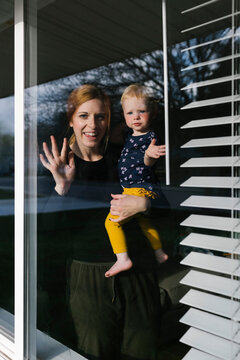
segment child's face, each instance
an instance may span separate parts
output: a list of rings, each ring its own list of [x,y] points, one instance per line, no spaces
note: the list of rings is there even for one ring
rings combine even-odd
[[[131,97],[130,98],[126,98],[123,102],[123,110],[126,123],[129,128],[133,129],[133,135],[137,136],[148,132],[150,127],[150,113],[147,107],[146,100],[141,98]]]

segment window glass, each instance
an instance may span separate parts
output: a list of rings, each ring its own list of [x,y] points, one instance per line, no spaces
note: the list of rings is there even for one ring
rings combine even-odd
[[[178,302],[188,288],[178,283],[187,271],[178,263],[189,249],[180,250],[179,244],[187,230],[181,228],[179,224],[189,214],[180,205],[188,191],[178,186],[189,176],[188,170],[179,167],[189,157],[208,156],[210,149],[178,149],[192,137],[205,137],[205,130],[184,132],[179,128],[190,120],[210,117],[223,116],[229,112],[228,104],[220,108],[205,108],[200,111],[192,110],[184,113],[179,109],[191,101],[231,95],[229,84],[204,87],[197,91],[182,92],[181,88],[189,82],[203,81],[210,77],[226,76],[231,74],[231,63],[225,62],[194,70],[180,71],[185,67],[204,61],[231,54],[230,39],[211,45],[207,54],[200,51],[197,44],[226,36],[230,31],[229,24],[190,36],[184,39],[172,25],[171,17],[176,15],[175,9],[169,8],[169,32],[168,63],[169,67],[170,157],[171,186],[165,187],[165,164],[163,156],[155,166],[155,176],[161,187],[158,200],[151,201],[151,215],[147,215],[160,236],[163,248],[170,258],[158,268],[153,251],[136,218],[124,225],[130,257],[135,265],[131,271],[125,271],[113,278],[106,278],[104,274],[115,260],[104,225],[109,209],[111,194],[120,194],[122,190],[118,178],[115,173],[122,148],[130,132],[126,126],[120,100],[123,90],[132,83],[139,83],[147,86],[152,95],[157,116],[153,117],[151,127],[156,133],[160,145],[165,143],[164,126],[163,58],[161,46],[161,6],[155,1],[140,3],[125,1],[120,3],[105,1],[98,5],[93,1],[87,4],[80,1],[70,1],[67,7],[63,1],[52,2],[38,11],[38,145],[41,156],[38,166],[38,255],[37,326],[46,336],[50,345],[50,338],[59,342],[59,351],[63,351],[62,344],[89,358],[103,358],[105,350],[112,359],[117,352],[138,358],[131,332],[134,328],[134,338],[146,358],[154,358],[156,350],[156,337],[162,357],[182,358],[188,349],[178,341],[186,328],[178,322],[187,308]],[[111,103],[111,119],[109,136],[107,136],[107,105],[93,103],[100,95],[83,95],[81,91],[72,95],[67,105],[70,93],[85,84],[96,85],[109,96]],[[229,149],[211,148],[211,156],[229,154]],[[214,190],[204,189],[201,194],[227,194],[229,189]],[[222,126],[217,133],[210,129],[209,136],[223,136],[226,129]],[[195,169],[196,175],[207,175],[204,169]],[[188,53],[180,51],[189,46],[197,47]],[[229,170],[219,169],[218,175],[226,176]],[[67,147],[61,151],[65,137]],[[150,314],[145,312],[149,305],[152,309]],[[76,140],[72,136],[74,131]]]
[[[215,3],[209,6],[210,11],[200,10],[199,19],[187,15],[187,22],[180,16],[181,8],[172,7],[171,0],[167,9],[168,33],[170,159],[171,186],[165,186],[165,162],[163,156],[155,165],[152,180],[159,197],[151,202],[151,212],[146,212],[146,203],[137,201],[131,209],[133,198],[125,197],[122,205],[129,216],[137,210],[146,213],[123,224],[129,257],[134,267],[109,278],[104,275],[116,260],[105,228],[112,194],[121,194],[122,190],[117,172],[117,165],[125,142],[132,133],[126,125],[120,101],[122,93],[130,84],[138,83],[147,87],[151,95],[150,127],[159,144],[165,144],[164,121],[163,63],[161,24],[161,5],[159,1],[151,0],[143,2],[117,1],[73,1],[37,1],[38,17],[34,16],[36,9],[29,8],[26,14],[26,77],[25,104],[26,184],[25,188],[26,212],[25,225],[28,244],[27,251],[33,269],[37,262],[37,284],[35,273],[29,274],[26,266],[28,296],[35,300],[33,288],[37,285],[37,315],[31,306],[27,315],[28,319],[36,317],[38,331],[37,356],[42,359],[61,354],[80,354],[88,358],[114,359],[119,352],[124,357],[153,359],[159,351],[158,357],[181,359],[189,349],[178,341],[186,329],[178,320],[188,309],[178,301],[188,290],[180,281],[187,271],[179,263],[192,247],[180,247],[181,240],[193,230],[189,227],[181,227],[180,223],[192,213],[187,208],[179,205],[191,194],[209,196],[232,196],[232,188],[198,187],[191,188],[180,185],[191,176],[215,176],[222,177],[239,176],[238,172],[227,167],[211,168],[182,168],[182,164],[190,158],[228,156],[233,155],[229,146],[185,147],[186,143],[192,139],[232,136],[229,125],[203,127],[182,129],[189,121],[230,116],[231,112],[238,114],[238,102],[232,110],[230,102],[182,111],[183,107],[192,102],[231,96],[238,91],[238,79],[233,82],[228,81],[180,90],[188,84],[232,75],[232,60],[215,61],[232,55],[231,18],[226,18],[194,31],[179,31],[230,13],[231,2],[221,1],[224,5],[216,11]],[[14,99],[13,95],[14,59],[13,1],[0,1],[0,52],[1,56],[0,79],[0,204],[1,240],[0,244],[1,270],[0,324],[2,329],[13,335],[14,293]],[[153,231],[159,234],[164,252],[168,255],[168,260],[159,266],[146,233],[149,220]],[[227,209],[209,210],[197,208],[194,213],[229,217]],[[71,92],[85,84],[90,84],[85,93],[80,91],[69,99]],[[239,33],[237,28],[234,41],[236,54],[239,46]],[[234,128],[234,135],[239,135],[238,121]],[[210,250],[196,249],[194,251],[211,254]],[[121,175],[130,169],[122,165]],[[139,118],[146,109],[138,108]],[[202,229],[198,232],[203,235],[210,232]],[[34,212],[37,198],[37,220]],[[217,235],[216,230],[211,230],[209,235]],[[229,231],[220,234],[229,238]],[[229,255],[221,252],[216,254],[223,257]],[[238,61],[233,72],[238,73]],[[26,342],[35,342],[31,336]],[[30,321],[30,334],[34,323]],[[110,109],[111,121],[107,115]],[[37,231],[37,250],[35,245]],[[198,65],[207,61],[211,63]]]

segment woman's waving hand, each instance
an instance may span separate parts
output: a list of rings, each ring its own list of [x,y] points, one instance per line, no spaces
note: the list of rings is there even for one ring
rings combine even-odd
[[[54,136],[50,136],[52,148],[50,152],[48,145],[43,141],[43,149],[45,156],[45,158],[43,154],[40,154],[40,160],[44,167],[51,172],[56,184],[55,189],[60,196],[65,195],[68,191],[75,176],[75,168],[74,155],[72,151],[67,155],[67,148],[68,146],[66,138],[64,138],[62,148],[60,154],[59,152],[56,140]]]

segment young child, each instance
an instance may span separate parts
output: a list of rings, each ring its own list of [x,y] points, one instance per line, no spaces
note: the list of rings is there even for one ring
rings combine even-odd
[[[150,94],[147,88],[139,84],[132,84],[125,89],[121,99],[126,125],[133,130],[132,135],[128,137],[119,160],[119,169],[120,183],[123,188],[123,194],[126,194],[154,198],[158,197],[154,190],[154,177],[152,171],[152,167],[160,156],[165,155],[165,145],[158,146],[156,140],[156,135],[151,129],[151,120],[154,115],[154,103]],[[126,240],[122,225],[125,221],[120,223],[109,220],[118,218],[109,213],[106,219],[105,225],[113,250],[116,255],[117,259],[115,263],[105,274],[106,277],[110,277],[122,271],[132,268],[132,262],[128,255],[127,251]],[[158,232],[151,224],[148,218],[143,215],[138,215],[137,218],[140,226],[155,252],[156,258],[159,263],[163,263],[169,257],[164,253]]]

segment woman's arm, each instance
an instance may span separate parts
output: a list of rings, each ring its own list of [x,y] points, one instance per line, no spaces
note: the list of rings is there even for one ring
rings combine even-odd
[[[62,148],[60,153],[59,153],[55,137],[51,135],[51,139],[52,151],[50,151],[46,143],[47,142],[43,142],[43,149],[45,157],[40,153],[40,160],[45,168],[46,168],[51,172],[56,184],[55,189],[58,194],[62,196],[67,193],[75,176],[75,167],[74,156],[73,152],[69,152],[68,157],[68,164],[67,161],[67,140],[68,139],[64,138]]]
[[[149,198],[141,197],[133,195],[117,194],[111,194],[112,198],[113,198],[110,203],[111,204],[110,211],[112,215],[118,216],[118,219],[110,218],[111,221],[116,222],[120,222],[129,218],[141,212],[143,213],[149,210],[151,206],[151,202]]]

